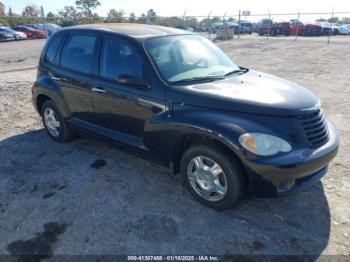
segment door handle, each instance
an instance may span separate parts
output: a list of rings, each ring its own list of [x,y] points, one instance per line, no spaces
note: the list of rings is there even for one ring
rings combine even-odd
[[[51,75],[52,80],[59,81],[61,81],[61,78],[57,77],[52,75],[52,77]]]
[[[106,93],[106,90],[105,90],[101,88],[94,87],[91,89],[93,92],[100,93]]]

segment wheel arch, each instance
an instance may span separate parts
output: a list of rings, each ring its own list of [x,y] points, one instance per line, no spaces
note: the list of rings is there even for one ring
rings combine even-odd
[[[38,112],[40,113],[43,105],[46,101],[51,100],[53,100],[48,96],[43,94],[39,94],[36,98],[36,105],[35,103]]]
[[[41,107],[45,101],[50,100],[52,100],[57,106],[60,110],[62,114],[66,119],[71,113],[68,106],[64,100],[64,96],[59,86],[48,77],[44,76],[40,78],[34,83],[33,90],[32,99],[33,97],[33,103],[37,110],[40,115],[41,109]]]
[[[198,132],[189,132],[182,135],[177,139],[172,151],[171,162],[171,166],[173,174],[178,174],[180,171],[180,165],[183,154],[188,148],[194,145],[207,145],[215,147],[225,152],[231,157],[235,158],[240,164],[244,171],[244,166],[242,160],[242,152],[240,152],[238,146],[233,144],[229,141],[224,138],[211,133]]]

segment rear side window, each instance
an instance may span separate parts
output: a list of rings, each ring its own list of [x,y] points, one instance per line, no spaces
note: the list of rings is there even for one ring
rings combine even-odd
[[[139,55],[137,51],[132,45],[125,41],[121,39],[113,38],[105,38],[103,42],[102,50],[101,54],[100,71],[100,75],[107,78],[113,79],[117,79],[120,75],[125,74],[131,74],[143,78],[143,67],[142,60]]]
[[[92,36],[84,35],[74,35],[69,38],[62,51],[61,56],[61,65],[64,67],[73,69],[84,73],[88,73],[92,72],[94,55],[94,50],[96,41],[96,37]]]
[[[55,36],[55,38],[51,40],[51,41],[48,48],[45,56],[45,60],[47,63],[54,64],[54,60],[58,49],[60,45],[62,38],[62,34]]]

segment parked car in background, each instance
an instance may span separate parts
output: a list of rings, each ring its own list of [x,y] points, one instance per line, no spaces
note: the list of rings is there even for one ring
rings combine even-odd
[[[271,34],[271,30],[273,25],[273,21],[269,19],[265,19],[261,20],[261,21],[258,26],[258,33],[260,36],[264,35]]]
[[[162,164],[172,169],[174,174],[181,173],[184,184],[195,199],[212,208],[219,209],[229,209],[249,189],[258,195],[275,196],[298,192],[314,185],[327,173],[329,163],[337,154],[340,139],[333,125],[326,119],[319,99],[310,91],[299,85],[278,77],[238,66],[208,39],[197,34],[165,27],[135,24],[126,25],[116,24],[100,24],[66,28],[53,35],[43,48],[38,67],[37,77],[32,89],[32,101],[42,120],[49,137],[56,142],[66,142],[73,138],[76,132],[94,135],[112,143],[122,149]]]
[[[193,32],[205,32],[206,31],[205,28],[194,26],[193,28]]]
[[[294,19],[290,21],[290,27],[291,33],[289,34],[294,35],[302,35],[304,28],[304,24],[298,20]]]
[[[22,40],[27,39],[27,35],[26,34],[22,32],[16,31],[8,27],[0,27],[1,32],[2,31],[5,31],[9,33],[10,34],[12,34],[15,40]]]
[[[317,24],[321,27],[321,35],[335,35],[339,34],[339,31],[337,27],[333,24],[326,22],[322,22]]]
[[[350,27],[347,25],[338,25],[338,30],[340,35],[350,35]]]
[[[2,27],[0,27],[0,41],[8,41],[15,40],[14,36],[11,32],[10,34],[7,30],[2,29]]]
[[[231,29],[233,34],[237,34],[242,31],[241,30],[241,29],[238,23],[229,21],[228,22],[224,22],[222,26],[218,27],[220,28],[220,30],[227,28]]]
[[[291,34],[291,30],[289,22],[281,22],[277,23],[274,23],[273,25],[271,34],[275,36],[280,35],[289,36]]]
[[[245,21],[241,21],[239,24],[240,32],[240,34],[252,34],[253,30],[253,24],[250,22]]]
[[[270,34],[273,23],[272,20],[268,19],[262,19],[258,25],[258,29],[257,33],[260,35],[263,35]]]
[[[175,27],[175,28],[187,31],[192,32],[194,31],[192,27],[183,25],[179,25]]]
[[[308,23],[304,25],[304,28],[302,34],[304,36],[318,36],[322,35],[322,27],[320,25],[312,23]]]
[[[46,34],[49,36],[50,36],[54,33],[62,29],[62,27],[55,24],[50,23],[47,23],[43,24],[29,24],[25,26],[28,26],[35,29],[41,30],[48,33]]]
[[[34,39],[41,38],[46,38],[46,32],[41,30],[35,29],[31,27],[20,25],[13,28],[15,31],[19,31],[25,33],[29,39],[30,38]]]
[[[222,30],[223,26],[223,22],[215,22],[211,24],[210,24],[207,29],[208,32],[211,33],[216,33],[217,30],[221,28]]]
[[[282,35],[289,36],[291,32],[290,24],[287,22],[283,22],[275,23],[271,20],[267,19],[265,19],[261,21],[258,31],[259,35],[274,35],[272,36]]]
[[[332,31],[333,35],[339,35],[339,26],[335,24],[331,24]]]

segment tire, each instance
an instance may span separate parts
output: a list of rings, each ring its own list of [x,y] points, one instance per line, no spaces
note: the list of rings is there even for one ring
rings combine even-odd
[[[69,128],[66,121],[57,107],[52,100],[48,100],[42,105],[41,110],[41,115],[43,123],[43,124],[50,138],[57,142],[63,143],[68,141],[72,139],[74,136],[74,134]],[[45,114],[53,111],[53,115],[50,117],[54,116],[55,120],[59,123],[59,127],[57,129],[56,127],[57,135],[53,130],[54,128],[48,126],[50,125],[46,119],[45,121]]]
[[[219,147],[215,145],[196,145],[190,147],[183,155],[180,168],[184,184],[194,198],[201,203],[213,209],[222,210],[231,208],[239,199],[245,191],[245,175],[241,166],[235,156],[231,156]],[[214,182],[207,179],[210,175],[205,171],[197,167],[195,159],[197,159],[202,157],[202,162],[207,168],[214,163],[218,165],[222,172],[217,175],[219,179]],[[217,183],[220,183],[220,190],[218,191],[225,192],[224,194],[213,192],[207,193],[210,191],[215,190]],[[207,195],[206,196],[213,199],[207,199],[201,195],[201,192]],[[195,173],[196,179],[192,178]],[[208,190],[202,188],[207,186]],[[199,186],[202,184],[203,187]]]

